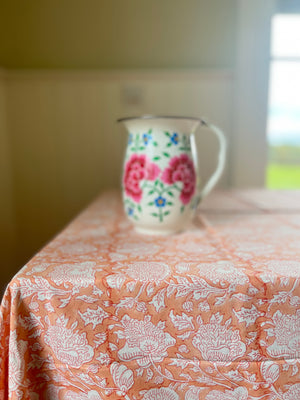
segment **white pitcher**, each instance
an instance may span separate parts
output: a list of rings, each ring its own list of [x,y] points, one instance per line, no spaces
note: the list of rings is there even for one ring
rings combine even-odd
[[[226,154],[226,143],[225,136],[219,128],[199,118],[158,116],[123,117],[117,122],[123,122],[128,131],[129,135],[124,164],[122,184],[125,212],[134,225],[137,231],[143,234],[156,234],[165,235],[175,233],[184,229],[192,217],[198,204],[212,189],[216,184],[224,169]],[[197,159],[197,153],[194,136],[195,131],[201,125],[210,128],[216,135],[219,141],[219,152],[217,168],[203,188],[199,191],[199,175]]]

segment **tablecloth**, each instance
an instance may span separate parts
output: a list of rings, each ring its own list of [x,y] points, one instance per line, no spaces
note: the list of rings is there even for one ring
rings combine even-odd
[[[120,194],[116,192],[104,193],[60,234],[35,256],[11,281],[2,300],[0,319],[1,346],[0,399],[139,400],[249,400],[300,400],[300,192],[288,192],[260,190],[215,192],[203,202],[194,221],[185,232],[167,237],[141,236],[135,232],[123,213]]]

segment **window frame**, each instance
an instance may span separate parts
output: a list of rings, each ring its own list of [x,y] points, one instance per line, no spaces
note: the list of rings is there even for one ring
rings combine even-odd
[[[265,174],[267,162],[267,126],[270,46],[271,24],[271,19],[278,7],[277,0],[237,0],[237,39],[236,56],[233,125],[233,140],[231,144],[232,152],[231,169],[231,187],[265,187]]]

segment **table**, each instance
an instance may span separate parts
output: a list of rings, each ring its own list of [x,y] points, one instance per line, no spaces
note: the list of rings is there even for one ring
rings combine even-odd
[[[123,214],[119,192],[107,192],[102,195],[39,253],[12,279],[2,300],[0,323],[1,350],[0,399],[63,399],[114,400],[119,399],[142,400],[249,400],[296,400],[300,398],[300,193],[260,190],[214,192],[202,205],[195,220],[186,232],[168,237],[141,236],[135,233]]]

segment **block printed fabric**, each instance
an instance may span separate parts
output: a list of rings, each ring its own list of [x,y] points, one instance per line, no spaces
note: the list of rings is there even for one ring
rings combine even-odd
[[[249,190],[245,191],[215,192],[202,205],[195,221],[186,232],[166,237],[140,236],[134,231],[124,215],[118,193],[105,193],[30,261],[11,281],[2,300],[0,319],[0,399],[131,400],[296,400],[300,398],[300,192],[274,192]]]

